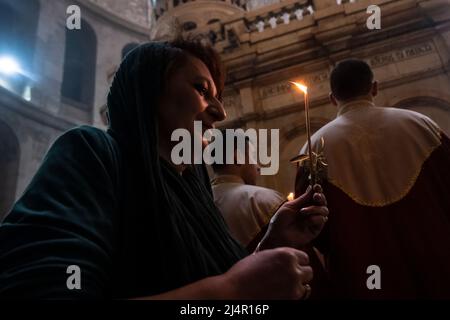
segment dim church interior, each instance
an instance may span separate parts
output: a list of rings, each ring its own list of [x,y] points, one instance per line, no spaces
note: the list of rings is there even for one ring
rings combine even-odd
[[[63,131],[80,124],[91,124],[104,129],[105,99],[111,79],[123,56],[139,43],[168,38],[175,28],[212,44],[220,53],[227,68],[227,81],[223,102],[229,117],[218,126],[227,128],[280,128],[280,170],[277,175],[261,177],[260,184],[288,194],[293,188],[295,169],[288,160],[296,154],[305,140],[305,122],[301,104],[303,98],[286,84],[291,80],[302,80],[309,84],[311,103],[311,125],[313,132],[336,117],[336,110],[328,101],[328,82],[330,70],[336,62],[349,57],[364,59],[371,65],[380,84],[380,93],[375,102],[381,106],[393,106],[417,111],[428,115],[450,134],[449,54],[450,50],[450,3],[437,0],[341,0],[129,0],[77,0],[81,11],[81,29],[73,33],[65,27],[69,1],[43,0],[0,0],[0,219],[28,184],[49,146]],[[381,9],[381,30],[366,29],[367,7],[375,2]]]

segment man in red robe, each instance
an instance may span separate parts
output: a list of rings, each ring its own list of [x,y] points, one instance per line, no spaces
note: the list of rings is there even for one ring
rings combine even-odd
[[[312,150],[320,150],[323,137],[324,145],[322,153],[328,165],[326,174],[321,182],[327,199],[330,213],[327,224],[319,237],[313,244],[325,257],[324,262],[328,277],[328,288],[312,288],[316,290],[331,292],[332,297],[364,299],[411,299],[422,298],[433,299],[450,298],[450,140],[430,118],[418,113],[401,109],[377,107],[372,100],[377,93],[377,83],[369,66],[361,60],[347,60],[338,64],[332,72],[330,79],[331,90],[330,99],[338,108],[337,118],[326,125],[312,136]],[[307,165],[300,165],[297,172],[296,194],[305,189],[308,173]],[[299,154],[307,154],[307,144]]]

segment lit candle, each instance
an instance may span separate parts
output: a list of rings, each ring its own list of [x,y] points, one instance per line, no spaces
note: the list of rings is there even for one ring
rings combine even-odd
[[[294,193],[292,192],[288,194],[290,195],[287,196],[287,200],[290,201],[294,200]]]
[[[313,185],[315,184],[315,178],[316,180],[315,174],[313,168],[312,145],[311,144],[311,131],[310,126],[309,109],[308,88],[304,85],[300,83],[294,82],[290,82],[293,84],[300,90],[304,93],[304,107],[305,111],[306,129],[307,136],[308,154],[309,160],[310,178],[310,184]]]

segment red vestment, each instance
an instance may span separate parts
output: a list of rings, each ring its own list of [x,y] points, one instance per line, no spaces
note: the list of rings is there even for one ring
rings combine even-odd
[[[450,141],[429,118],[414,112],[389,108],[377,108],[361,101],[342,110],[336,119],[313,135],[313,146],[317,145],[323,136],[325,142],[324,153],[328,166],[328,177],[321,183],[328,202],[330,214],[324,229],[313,245],[326,256],[327,279],[321,279],[320,286],[313,288],[317,296],[331,292],[331,298],[372,299],[413,299],[420,298],[433,299],[450,298]],[[366,269],[374,264],[380,268],[380,289],[368,289],[367,280],[373,273]],[[297,174],[296,195],[301,194],[304,189],[304,168],[300,166]],[[305,153],[305,146],[301,152]]]

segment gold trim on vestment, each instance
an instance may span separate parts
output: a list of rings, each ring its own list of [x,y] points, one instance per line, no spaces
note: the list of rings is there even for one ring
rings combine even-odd
[[[411,179],[404,189],[400,192],[398,196],[388,199],[384,201],[370,202],[365,201],[360,199],[350,192],[346,191],[343,186],[339,185],[336,181],[331,180],[327,181],[332,184],[338,188],[353,200],[357,203],[361,205],[375,207],[381,207],[389,205],[401,200],[407,195],[415,184],[423,168],[424,163],[428,160],[431,155],[436,149],[442,145],[442,143],[432,147],[428,152],[421,165]]]

